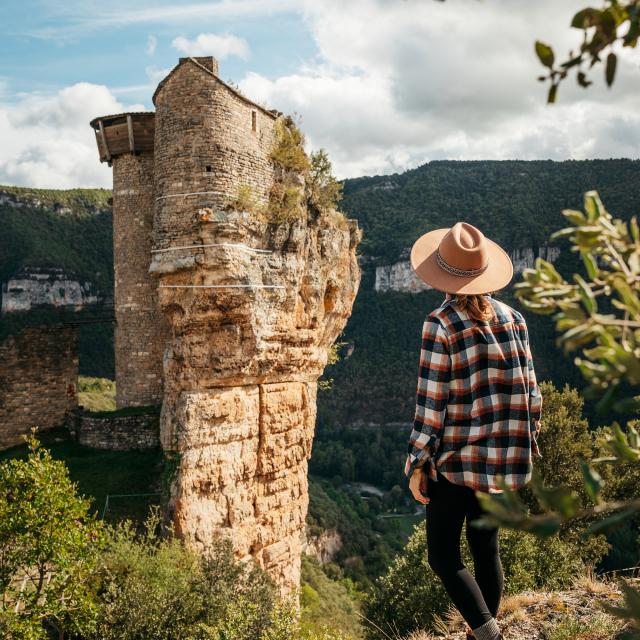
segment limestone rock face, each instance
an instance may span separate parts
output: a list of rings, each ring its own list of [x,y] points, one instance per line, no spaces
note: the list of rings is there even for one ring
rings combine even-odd
[[[299,586],[300,561],[308,502],[307,471],[315,425],[317,379],[326,365],[329,349],[342,330],[351,311],[360,278],[355,251],[360,234],[355,224],[330,211],[320,214],[309,211],[304,219],[278,225],[269,224],[246,212],[216,211],[203,218],[193,209],[194,235],[203,248],[156,252],[150,270],[159,275],[159,302],[173,330],[164,363],[164,401],[161,419],[161,437],[164,450],[176,453],[177,467],[172,481],[170,507],[177,531],[194,545],[204,548],[219,532],[230,536],[239,557],[254,556],[287,592]]]

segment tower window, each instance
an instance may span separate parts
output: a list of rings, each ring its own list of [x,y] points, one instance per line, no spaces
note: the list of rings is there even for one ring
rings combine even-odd
[[[252,110],[251,115],[252,132],[256,132],[257,130],[257,112],[254,110]]]
[[[205,168],[206,172],[212,172],[212,167],[211,165],[207,165]]]

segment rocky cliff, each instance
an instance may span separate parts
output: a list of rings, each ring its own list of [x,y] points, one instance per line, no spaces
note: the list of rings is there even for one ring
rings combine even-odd
[[[375,267],[375,281],[374,285],[375,291],[382,292],[393,291],[407,293],[418,293],[431,288],[420,280],[412,270],[408,257],[410,252],[410,247],[403,252],[403,259],[392,264]],[[561,253],[559,247],[544,245],[536,249],[529,247],[514,249],[509,252],[514,266],[514,275],[520,274],[527,268],[533,267],[536,258],[539,257],[553,263],[558,259]]]
[[[150,269],[160,277],[160,305],[170,323],[173,337],[165,354],[165,396],[161,419],[161,434],[164,450],[173,453],[177,465],[171,486],[171,508],[177,531],[203,548],[217,533],[233,530],[233,543],[239,556],[253,555],[287,591],[299,585],[300,559],[308,501],[307,468],[315,426],[317,380],[326,365],[329,348],[345,326],[361,279],[355,252],[360,235],[356,225],[334,212],[310,213],[295,221],[274,225],[241,211],[219,212],[199,223],[203,246],[189,262],[169,252],[156,252]]]
[[[0,274],[1,312],[5,314],[47,307],[54,309],[66,308],[78,310],[93,305],[112,301],[113,281],[109,226],[111,222],[110,191],[82,189],[59,191],[0,186],[0,214],[4,230],[0,238]]]
[[[94,285],[91,281],[81,281],[75,274],[66,272],[60,268],[44,268],[32,267],[19,271],[2,284],[1,297],[1,313],[8,313],[22,311],[28,311],[36,307],[46,306],[57,307],[72,307],[78,309],[89,305],[98,303],[99,298]]]

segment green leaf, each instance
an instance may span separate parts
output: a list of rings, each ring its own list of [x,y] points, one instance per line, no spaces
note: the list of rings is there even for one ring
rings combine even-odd
[[[636,413],[640,412],[640,396],[634,396],[636,397],[625,398],[616,402],[613,406],[614,411],[625,414]]]
[[[586,493],[593,502],[598,503],[600,500],[600,494],[603,484],[602,479],[598,472],[589,466],[585,461],[581,461],[581,469],[584,480],[585,488]]]
[[[535,46],[535,50],[538,57],[541,63],[545,66],[551,69],[553,66],[555,59],[554,53],[551,47],[545,44],[540,41],[536,41]]]
[[[570,236],[574,234],[576,230],[572,227],[568,227],[555,232],[550,236],[551,241],[561,238]]]
[[[593,82],[589,80],[588,79],[585,72],[581,71],[577,73],[577,80],[579,85],[584,88],[588,88]]]
[[[592,290],[588,283],[578,274],[574,274],[574,279],[578,285],[580,296],[587,313],[592,314],[597,313],[597,302]]]
[[[612,515],[593,523],[582,533],[581,537],[585,538],[591,535],[599,533],[613,529],[638,512],[638,508],[628,508],[616,512]]]
[[[590,279],[595,279],[599,272],[598,266],[595,257],[589,252],[581,252],[581,257],[585,266],[587,274]]]
[[[550,87],[547,99],[548,104],[554,104],[556,101],[558,86],[558,84],[554,83]]]
[[[602,12],[599,10],[592,8],[585,8],[574,15],[571,23],[571,27],[579,29],[585,29],[595,24],[599,19]]]
[[[525,527],[527,531],[541,537],[549,537],[559,531],[561,526],[561,519],[556,515],[551,514],[544,516],[540,516],[531,519],[525,522]]]
[[[607,86],[611,86],[613,84],[615,77],[617,65],[617,57],[615,53],[611,52],[607,57],[605,74]]]
[[[604,211],[604,208],[597,191],[590,191],[585,193],[584,198],[584,205],[588,221],[593,222],[597,220]],[[597,230],[599,232],[602,230],[598,227],[590,227],[589,229]]]
[[[564,518],[571,518],[576,512],[579,507],[579,503],[577,494],[567,487],[562,486],[558,487],[546,487],[540,474],[534,469],[531,484],[532,491],[539,501],[541,506],[546,510],[550,510],[558,513]]]
[[[607,443],[609,447],[620,461],[637,462],[640,460],[640,452],[639,452],[631,447],[626,435],[622,430],[619,424],[614,423],[612,427],[613,431],[613,436]]]
[[[630,222],[630,226],[631,234],[633,239],[636,244],[640,244],[640,228],[638,224],[637,217],[633,216]]]
[[[587,220],[585,216],[582,212],[577,210],[566,209],[562,211],[562,215],[564,216],[574,224],[579,225],[586,224]]]

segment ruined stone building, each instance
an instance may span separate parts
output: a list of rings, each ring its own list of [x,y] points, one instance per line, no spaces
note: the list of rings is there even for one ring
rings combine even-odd
[[[315,425],[317,380],[326,365],[329,348],[342,330],[351,311],[360,277],[355,251],[360,236],[356,225],[332,210],[322,211],[302,202],[301,214],[282,222],[269,218],[269,195],[284,172],[273,163],[271,153],[277,141],[280,114],[253,102],[220,79],[214,58],[183,58],[159,85],[153,97],[156,113],[128,113],[101,117],[92,121],[101,160],[113,165],[117,405],[153,405],[162,399],[161,442],[174,471],[169,506],[177,531],[194,545],[203,549],[219,532],[230,536],[238,557],[255,557],[286,591],[299,585],[300,559],[308,503],[307,468]],[[250,192],[252,207],[238,196]]]

